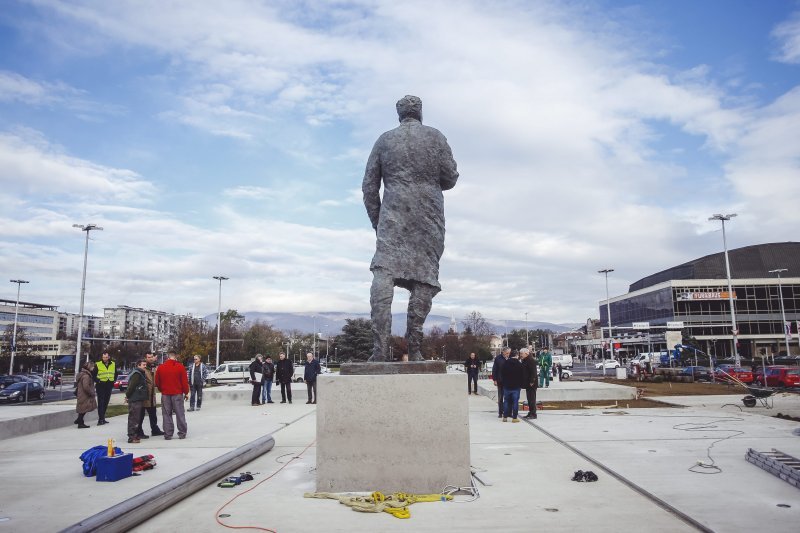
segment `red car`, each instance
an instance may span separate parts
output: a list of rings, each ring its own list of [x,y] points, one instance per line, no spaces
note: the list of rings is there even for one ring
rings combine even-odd
[[[795,367],[777,366],[766,366],[766,386],[773,387],[800,387],[800,368]],[[763,369],[757,369],[755,376],[755,381],[760,385],[764,385],[763,373]]]
[[[114,388],[119,390],[123,392],[127,389],[129,381],[129,376],[126,374],[119,376],[117,380],[114,384]]]
[[[753,373],[749,370],[725,364],[726,365],[719,365],[715,372],[715,378],[724,381],[732,381],[733,378],[747,384],[752,383],[754,379]]]

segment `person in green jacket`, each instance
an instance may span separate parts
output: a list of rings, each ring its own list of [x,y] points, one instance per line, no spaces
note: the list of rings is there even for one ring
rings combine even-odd
[[[128,386],[125,392],[126,397],[125,401],[128,405],[129,410],[128,421],[128,443],[139,443],[140,439],[138,433],[138,428],[144,407],[144,403],[148,396],[147,380],[145,374],[145,368],[148,363],[144,360],[140,360],[136,362],[136,366],[129,376],[129,381]]]
[[[544,387],[549,387],[551,376],[552,358],[552,354],[546,349],[541,352],[539,359],[539,364],[541,371],[539,374],[539,387],[546,386]]]

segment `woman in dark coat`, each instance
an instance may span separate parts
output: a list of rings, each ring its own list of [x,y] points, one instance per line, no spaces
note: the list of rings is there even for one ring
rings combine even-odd
[[[80,429],[90,427],[84,423],[84,418],[85,414],[97,409],[96,391],[94,385],[94,379],[92,373],[94,369],[95,365],[93,361],[87,361],[83,366],[76,380],[76,385],[77,403],[76,410],[78,416],[75,422]]]

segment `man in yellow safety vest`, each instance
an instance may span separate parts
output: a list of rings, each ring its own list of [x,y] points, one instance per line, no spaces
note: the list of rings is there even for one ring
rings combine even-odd
[[[101,355],[101,360],[96,363],[95,368],[95,384],[97,396],[99,425],[103,425],[107,423],[105,416],[115,381],[117,377],[116,365],[111,359],[107,350]]]

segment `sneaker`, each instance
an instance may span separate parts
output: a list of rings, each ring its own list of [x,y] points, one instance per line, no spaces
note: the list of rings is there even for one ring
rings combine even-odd
[[[503,417],[502,420],[503,422],[507,422],[507,417]]]
[[[140,434],[136,436],[140,439],[149,439],[150,437],[148,435],[144,434]]]
[[[152,431],[152,436],[164,436],[165,434],[164,432],[159,429]]]
[[[195,408],[191,407],[187,410],[188,412],[195,411]]]
[[[310,400],[305,403],[307,404],[311,404],[312,403]]]
[[[315,400],[310,403],[315,404],[318,402]]]
[[[186,435],[179,435],[179,437],[177,438],[181,439],[185,439],[186,437]]]
[[[172,436],[169,436],[165,435],[164,438],[166,440],[171,440],[172,438]]]
[[[91,427],[88,425],[79,423],[77,426],[79,429],[83,429]]]
[[[198,411],[202,408],[199,406],[195,409]]]
[[[279,403],[286,403],[286,400],[283,400]]]
[[[512,423],[518,423],[521,421],[517,418],[513,418],[512,421]]]
[[[128,443],[140,443],[140,439],[137,437],[130,437],[132,438],[128,438]]]
[[[266,403],[271,404],[276,403],[274,402],[271,400],[270,400]]]

